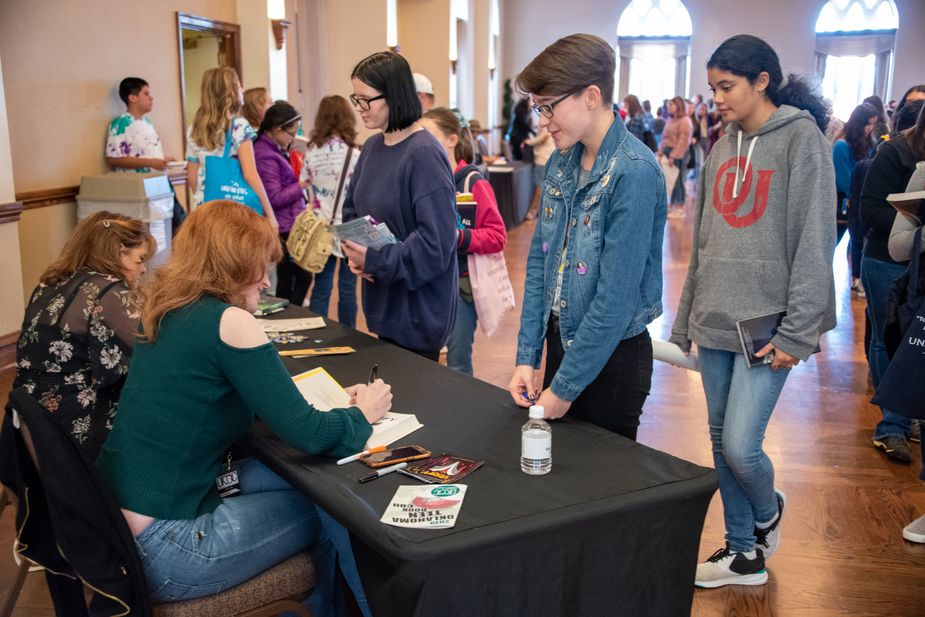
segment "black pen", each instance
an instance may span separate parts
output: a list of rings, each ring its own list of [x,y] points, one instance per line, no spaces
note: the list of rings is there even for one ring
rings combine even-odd
[[[378,369],[378,364],[374,364],[371,368],[367,384],[369,385],[370,384],[377,379]]]
[[[402,462],[391,466],[379,469],[368,475],[358,478],[359,483],[366,483],[388,474],[407,467],[407,462]]]

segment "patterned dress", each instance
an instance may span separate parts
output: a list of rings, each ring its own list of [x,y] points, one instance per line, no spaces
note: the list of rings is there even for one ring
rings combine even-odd
[[[112,121],[109,125],[105,156],[111,158],[125,158],[129,157],[159,159],[164,159],[164,152],[158,135],[153,125],[147,117],[137,119],[127,112]],[[116,167],[116,171],[146,173],[154,170],[146,167],[132,169],[128,168]]]
[[[132,293],[124,281],[116,277],[95,272],[79,271],[63,282],[52,285],[39,284],[33,293],[26,311],[17,348],[17,371],[14,387],[23,387],[53,414],[94,459],[112,427],[122,386],[129,367],[129,361],[138,326],[138,315],[132,301]]]
[[[187,141],[186,160],[190,163],[198,163],[196,190],[194,196],[194,207],[201,205],[203,201],[205,178],[205,160],[207,156],[223,156],[224,150],[224,138],[218,147],[212,150],[208,150],[194,142],[192,138],[192,124],[187,131]],[[231,147],[228,155],[232,157],[237,156],[238,149],[246,141],[253,141],[256,137],[256,133],[247,120],[240,116],[236,116],[231,119]]]

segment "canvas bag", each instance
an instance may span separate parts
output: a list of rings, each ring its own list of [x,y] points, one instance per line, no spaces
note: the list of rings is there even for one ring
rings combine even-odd
[[[228,200],[240,203],[251,208],[263,217],[263,208],[257,195],[244,178],[239,161],[236,157],[229,156],[232,140],[232,130],[230,125],[225,136],[225,143],[223,156],[205,156],[205,162],[203,196],[204,202],[215,200]]]
[[[898,279],[890,295],[888,310],[890,314],[886,326],[886,334],[900,337],[887,369],[871,402],[911,418],[925,419],[925,380],[921,379],[925,372],[925,290],[920,284],[923,272],[920,268],[921,232],[921,227],[915,231],[912,260],[905,274]]]
[[[514,293],[510,281],[503,252],[489,254],[468,254],[469,281],[480,328],[486,336],[491,336],[497,329],[505,313],[515,308]],[[469,192],[471,178],[479,173],[474,171],[466,176],[463,192]]]
[[[314,274],[321,273],[333,251],[333,236],[329,230],[329,226],[335,221],[347,172],[353,151],[352,146],[348,151],[341,173],[332,213],[331,221],[325,222],[316,217],[312,207],[308,207],[300,213],[294,222],[286,243],[286,247],[293,261],[303,269]]]

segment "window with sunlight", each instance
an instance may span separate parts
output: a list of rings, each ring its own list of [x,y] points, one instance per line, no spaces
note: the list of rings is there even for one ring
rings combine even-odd
[[[830,0],[822,8],[816,22],[816,70],[822,81],[823,95],[832,102],[834,116],[846,121],[853,108],[869,96],[877,95],[886,101],[891,84],[896,31],[898,27],[898,14],[893,0]]]
[[[619,62],[617,78],[619,98],[634,93],[641,100],[649,99],[656,108],[663,100],[678,95],[687,96],[689,70],[688,63],[692,25],[690,15],[681,0],[632,0],[622,13],[617,28],[619,55]]]

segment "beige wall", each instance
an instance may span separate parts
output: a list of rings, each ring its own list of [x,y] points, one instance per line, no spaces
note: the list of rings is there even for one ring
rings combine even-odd
[[[242,73],[241,78],[244,89],[256,87],[270,87],[270,66],[268,52],[271,35],[266,0],[237,0],[233,3],[236,7],[236,22],[241,25]]]
[[[918,84],[925,84],[925,37],[922,33],[922,27],[925,23],[925,0],[894,0],[898,7],[900,27],[898,31],[891,98],[896,99],[903,95],[908,88]]]
[[[408,61],[414,71],[425,75],[432,81],[437,106],[448,106],[450,72],[449,51],[450,0],[398,0],[398,39],[401,53]]]
[[[0,223],[0,298],[0,337],[19,329],[22,319],[23,307],[22,278],[19,248],[19,222],[12,223]],[[3,80],[3,68],[0,64],[0,204],[9,203],[15,201],[7,116]]]

